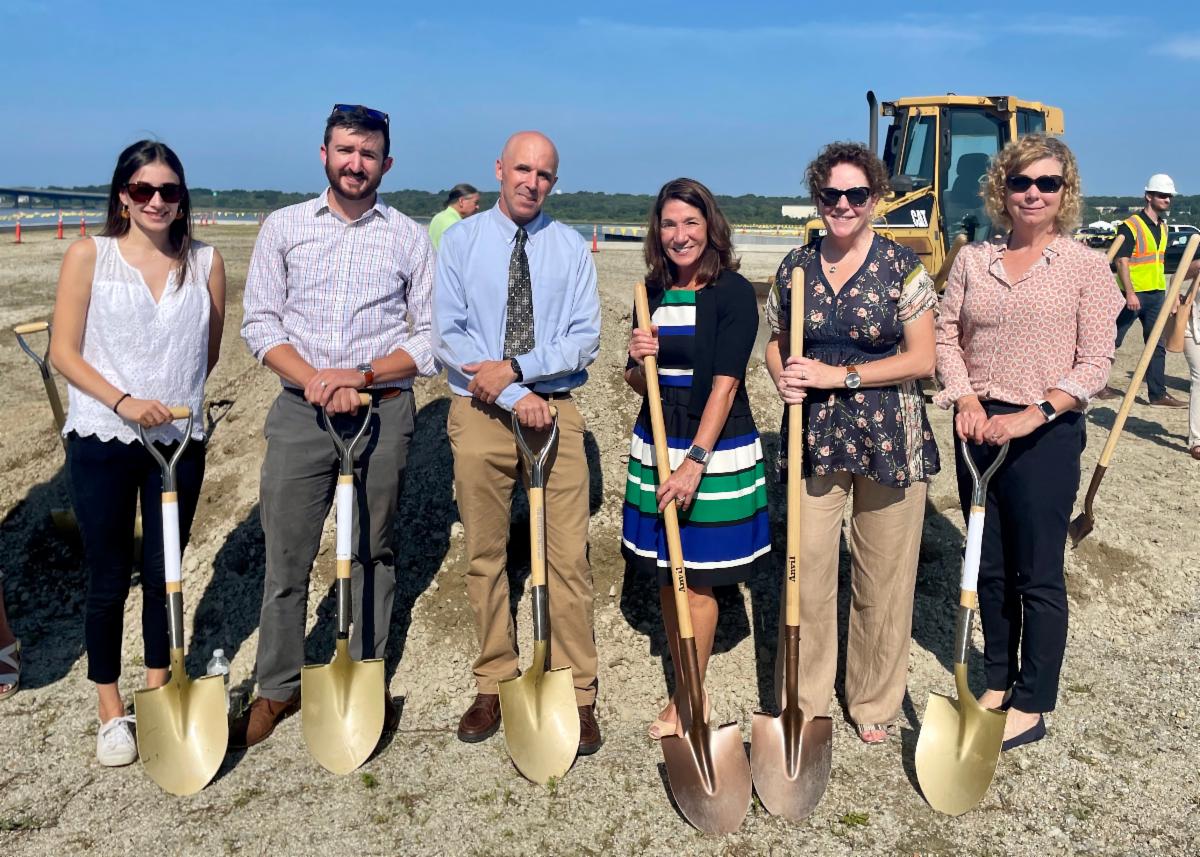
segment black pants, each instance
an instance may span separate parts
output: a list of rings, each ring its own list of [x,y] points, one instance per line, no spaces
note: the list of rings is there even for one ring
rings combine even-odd
[[[169,663],[161,505],[162,482],[159,465],[141,444],[68,434],[67,467],[73,505],[82,538],[88,580],[85,625],[89,680],[101,684],[117,682],[120,674],[123,618],[134,562],[134,523],[140,494],[143,515],[143,549],[141,579],[143,593],[142,622],[145,667],[166,669]],[[201,487],[205,463],[205,444],[192,440],[176,467],[181,547],[186,546]],[[157,445],[160,452],[169,458],[177,447]]]
[[[1068,412],[1023,438],[1012,441],[1005,461],[990,480],[986,498],[986,512],[978,590],[985,645],[984,658],[988,689],[1012,689],[1011,704],[1024,712],[1048,712],[1055,708],[1061,667],[1067,638],[1068,606],[1064,575],[1064,552],[1067,530],[1080,479],[1080,456],[1086,441],[1086,423],[1083,413]],[[973,483],[956,442],[956,473],[964,518],[969,510]],[[971,453],[981,471],[994,459],[996,447],[971,445]],[[1017,412],[1024,407],[1000,402],[984,402],[988,416]]]

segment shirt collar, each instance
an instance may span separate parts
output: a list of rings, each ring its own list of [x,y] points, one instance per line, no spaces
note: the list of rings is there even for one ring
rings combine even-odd
[[[341,219],[331,208],[328,201],[330,188],[326,187],[313,202],[313,217],[327,213]],[[387,220],[390,206],[382,200],[381,195],[376,191],[376,198],[372,208],[363,214],[356,222],[363,220],[370,216],[378,215]]]
[[[1001,263],[1003,258],[1007,251],[1007,236],[993,238],[990,243],[992,248],[992,260],[988,269],[996,276],[1008,283],[1008,280]],[[1042,250],[1042,258],[1045,265],[1051,265],[1065,250],[1064,242],[1074,240],[1060,233]],[[1036,266],[1030,268],[1030,273],[1035,268]]]
[[[509,217],[504,214],[498,203],[488,212],[507,243],[511,244],[515,241],[517,226]],[[538,215],[524,226],[529,240],[532,241],[535,235],[550,225],[550,219],[543,211],[539,211]]]

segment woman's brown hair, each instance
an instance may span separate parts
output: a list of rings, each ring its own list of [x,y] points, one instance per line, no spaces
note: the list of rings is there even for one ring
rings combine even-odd
[[[177,218],[169,225],[168,236],[177,266],[177,284],[183,284],[187,274],[187,263],[192,241],[192,224],[190,198],[181,161],[173,150],[161,142],[149,140],[141,140],[129,146],[119,154],[110,187],[105,225],[100,235],[118,238],[125,235],[130,229],[130,219],[121,216],[124,207],[119,195],[134,174],[143,167],[153,163],[163,163],[177,175],[182,191]]]
[[[864,143],[840,141],[827,144],[807,166],[805,176],[811,198],[816,203],[821,189],[828,186],[829,177],[834,167],[844,163],[858,167],[865,174],[872,197],[881,198],[891,191],[886,168],[880,159]]]
[[[681,177],[666,183],[660,190],[649,216],[647,234],[644,244],[644,256],[648,271],[646,281],[648,285],[666,289],[675,282],[677,275],[676,267],[667,256],[661,240],[660,225],[663,207],[671,200],[678,200],[699,209],[706,222],[707,245],[699,265],[697,280],[704,286],[714,282],[722,271],[736,271],[741,263],[733,254],[731,229],[710,191],[701,183],[693,179]]]

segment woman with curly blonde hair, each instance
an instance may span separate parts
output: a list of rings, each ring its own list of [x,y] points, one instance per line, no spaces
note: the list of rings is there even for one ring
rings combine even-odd
[[[988,708],[1007,709],[1004,750],[1042,739],[1046,732],[1043,714],[1054,709],[1067,635],[1067,599],[1062,565],[1067,529],[1080,478],[1080,455],[1085,443],[1084,406],[1106,384],[1114,352],[1115,320],[1122,303],[1103,255],[1072,240],[1069,234],[1079,218],[1081,194],[1076,159],[1061,140],[1033,134],[1005,146],[989,169],[982,195],[992,220],[1009,231],[1003,238],[964,246],[951,268],[936,325],[937,371],[943,387],[934,403],[955,410],[955,431],[981,469],[991,462],[1000,446],[1009,444],[1008,455],[989,483],[978,592],[985,644],[986,690],[979,701]],[[955,447],[958,486],[964,517],[969,513],[972,483],[961,447]]]

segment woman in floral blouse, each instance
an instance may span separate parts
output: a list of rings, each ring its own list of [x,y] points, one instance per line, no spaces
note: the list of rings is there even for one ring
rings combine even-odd
[[[845,685],[847,708],[860,738],[870,745],[884,742],[900,709],[905,690],[915,581],[928,479],[940,469],[938,453],[925,413],[918,381],[934,371],[934,308],[937,302],[932,281],[914,252],[874,233],[870,225],[875,204],[888,188],[885,167],[869,149],[859,143],[832,143],[807,168],[806,179],[828,234],[790,253],[781,264],[766,309],[774,334],[767,347],[766,364],[785,404],[804,404],[804,490],[802,499],[800,705],[807,715],[827,715],[837,668],[837,590],[839,542],[845,505],[853,494],[850,534],[852,584]],[[803,272],[804,355],[788,355],[792,271]],[[786,419],[778,472],[785,477]]]
[[[981,445],[1011,444],[1004,462],[989,482],[978,589],[987,689],[979,701],[989,708],[1006,708],[1005,751],[1045,736],[1044,713],[1054,709],[1067,636],[1067,604],[1063,555],[1070,516],[1080,480],[1080,455],[1085,443],[1084,405],[1106,384],[1114,352],[1115,320],[1124,303],[1103,255],[1070,239],[1083,205],[1075,157],[1060,140],[1033,134],[1008,145],[996,156],[987,174],[983,197],[992,221],[1011,230],[1004,238],[965,246],[950,270],[936,334],[937,369],[943,388],[934,401],[944,409],[954,405],[956,437]],[[969,511],[972,481],[956,445],[958,487],[965,518]],[[973,445],[970,455],[984,467],[996,451]]]

